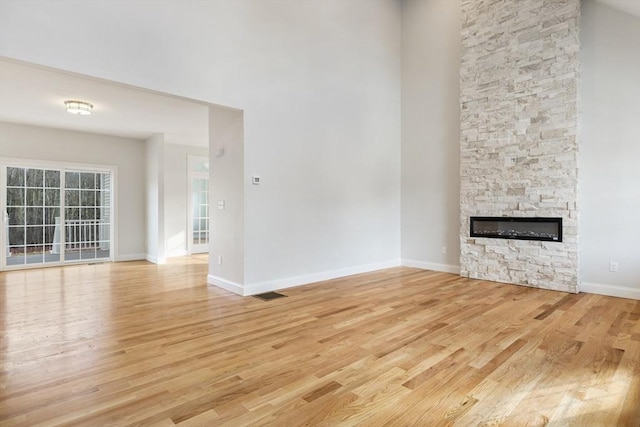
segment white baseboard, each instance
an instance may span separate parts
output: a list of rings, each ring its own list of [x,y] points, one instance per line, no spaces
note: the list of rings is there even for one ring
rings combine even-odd
[[[242,296],[244,296],[244,287],[240,284],[230,281],[221,278],[210,274],[207,277],[207,283],[221,288]]]
[[[393,260],[384,262],[357,266],[315,273],[311,274],[261,282],[245,285],[238,284],[212,275],[208,275],[208,283],[225,289],[240,295],[247,296],[254,295],[266,292],[281,290],[287,288],[309,284],[343,277],[373,271],[400,266],[400,260]]]
[[[581,282],[579,286],[580,292],[590,293],[603,295],[631,299],[640,300],[640,287],[632,288],[613,285],[584,282]]]
[[[384,262],[357,266],[340,269],[332,270],[304,275],[256,283],[245,286],[244,295],[253,295],[312,283],[334,279],[352,275],[358,274],[400,266],[400,260],[392,260]]]
[[[426,262],[422,261],[402,259],[402,266],[417,268],[428,270],[451,273],[456,274],[460,274],[460,266],[434,263]]]
[[[156,264],[165,264],[166,262],[166,258],[160,258],[147,254],[144,259],[145,259],[150,262]]]
[[[120,262],[133,261],[146,260],[146,255],[144,254],[126,254],[124,255],[118,255],[115,260],[115,261]]]

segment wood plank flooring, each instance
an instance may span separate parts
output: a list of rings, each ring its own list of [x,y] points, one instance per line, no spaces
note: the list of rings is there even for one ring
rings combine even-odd
[[[160,266],[139,262],[64,267],[0,273],[1,362],[0,379],[0,426],[149,426],[303,426],[363,425],[368,426],[640,426],[640,301],[585,294],[575,295],[461,278],[457,275],[406,268],[396,268],[280,291],[288,297],[268,301],[238,296],[206,284],[207,258],[195,255]]]

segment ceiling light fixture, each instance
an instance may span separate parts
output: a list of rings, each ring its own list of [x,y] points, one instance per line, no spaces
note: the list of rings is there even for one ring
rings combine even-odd
[[[89,115],[92,113],[93,105],[87,102],[75,100],[68,100],[64,101],[66,111],[72,114],[83,115]]]

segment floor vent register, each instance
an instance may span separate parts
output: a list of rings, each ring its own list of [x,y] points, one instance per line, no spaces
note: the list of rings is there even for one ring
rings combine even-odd
[[[254,295],[254,297],[261,299],[265,301],[269,301],[275,299],[285,297],[287,296],[276,292],[267,292],[260,294]]]

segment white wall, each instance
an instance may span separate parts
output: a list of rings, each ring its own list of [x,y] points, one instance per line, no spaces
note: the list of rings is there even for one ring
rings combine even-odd
[[[581,98],[580,115],[580,169],[579,173],[581,225],[580,248],[582,290],[640,299],[640,19],[591,0],[582,2],[582,77],[579,89]],[[609,272],[609,260],[619,262],[619,273]]]
[[[459,108],[459,79],[461,43],[460,36],[460,2],[445,0],[408,0],[403,2],[402,21],[402,221],[402,258],[405,265],[459,273],[459,167],[460,163],[459,146],[460,115]]]
[[[245,197],[243,112],[211,107],[209,116],[210,158],[210,220],[211,236],[209,255],[209,269],[208,282],[242,295],[250,293],[245,286],[244,274],[245,268],[244,248],[245,244],[245,222],[244,203]],[[224,210],[218,209],[218,202],[224,202]]]
[[[190,212],[188,210],[188,201],[191,196],[189,192],[189,185],[188,156],[192,155],[203,156],[208,156],[208,149],[174,144],[165,144],[164,151],[164,230],[166,257],[185,256],[188,252],[188,224]]]
[[[0,156],[48,161],[117,166],[116,210],[117,232],[116,260],[145,259],[145,146],[143,141],[110,136],[0,122]]]
[[[399,150],[400,128],[400,15],[397,1],[323,1],[251,3],[257,31],[262,37],[264,67],[260,65],[251,79],[261,85],[251,103],[245,106],[245,283],[264,290],[272,286],[290,285],[398,264],[400,251],[400,163]],[[253,187],[248,179],[253,174],[262,176],[262,185]]]
[[[268,0],[262,1],[169,2],[159,1],[117,2],[43,1],[3,3],[0,18],[0,55],[241,109],[244,113],[245,229],[245,284],[268,286],[296,277],[287,283],[301,283],[322,277],[398,264],[400,249],[400,10],[398,1],[378,0],[317,0],[301,1]],[[262,175],[263,185],[253,189],[247,178],[252,174]]]

